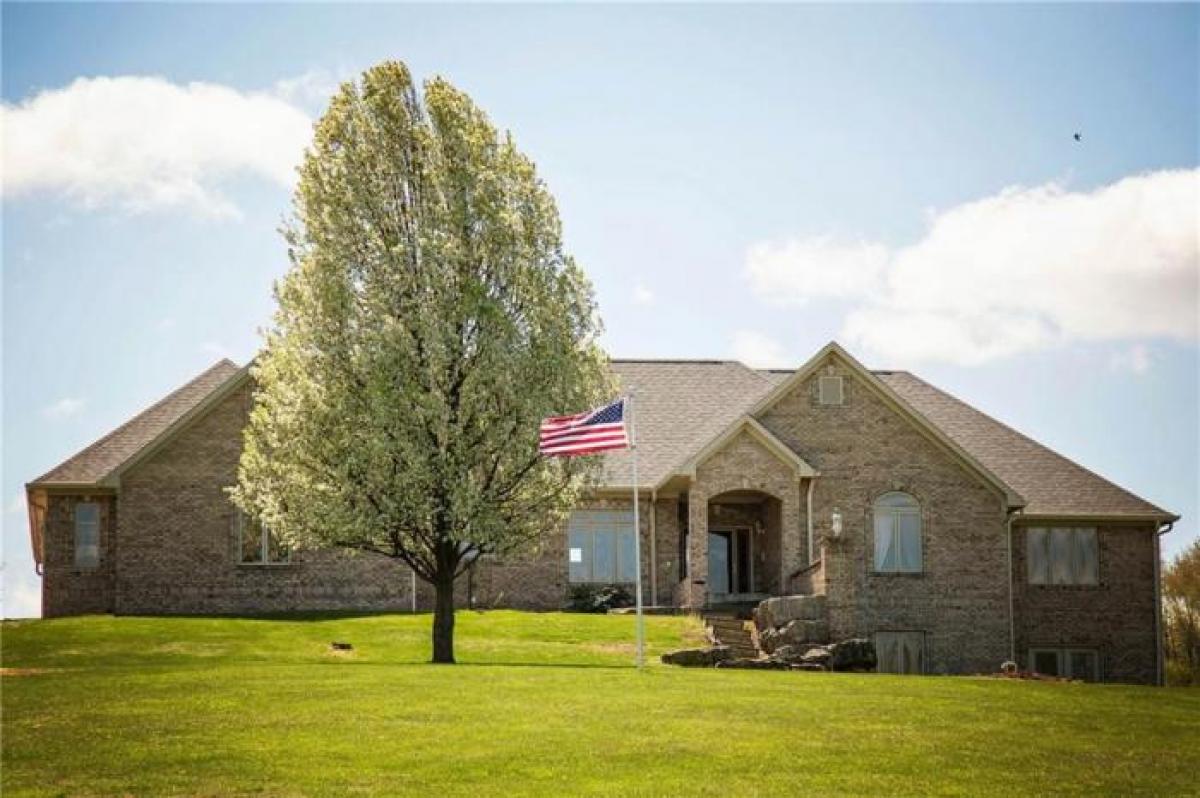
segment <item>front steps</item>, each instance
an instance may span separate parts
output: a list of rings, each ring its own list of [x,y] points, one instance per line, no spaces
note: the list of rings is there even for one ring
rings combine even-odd
[[[711,611],[704,615],[704,621],[709,638],[713,644],[729,648],[734,658],[758,658],[760,654],[748,621],[738,618],[735,613]]]

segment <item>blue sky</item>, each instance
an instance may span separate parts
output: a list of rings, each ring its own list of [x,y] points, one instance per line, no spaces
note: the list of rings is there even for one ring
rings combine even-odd
[[[288,210],[290,171],[312,118],[335,83],[386,57],[405,60],[417,76],[443,75],[472,95],[536,162],[560,205],[567,245],[595,282],[612,354],[622,356],[736,357],[762,364],[797,364],[835,337],[871,367],[907,368],[1184,518],[1163,543],[1170,554],[1196,537],[1198,478],[1197,219],[1198,9],[1193,6],[940,7],[3,5],[3,463],[5,615],[28,614],[38,607],[20,487],[224,355],[242,363],[253,354],[272,307],[270,286],[287,266],[277,227]]]

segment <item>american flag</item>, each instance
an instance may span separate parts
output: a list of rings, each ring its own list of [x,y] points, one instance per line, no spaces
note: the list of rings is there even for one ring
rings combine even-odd
[[[622,398],[604,407],[573,415],[547,418],[541,422],[539,440],[539,453],[548,456],[575,456],[628,448],[629,444],[624,414],[626,400]]]

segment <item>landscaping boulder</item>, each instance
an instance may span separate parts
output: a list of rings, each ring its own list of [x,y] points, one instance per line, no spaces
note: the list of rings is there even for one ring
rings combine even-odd
[[[782,627],[775,629],[767,629],[759,633],[759,642],[762,650],[771,654],[781,646],[810,643],[817,644],[825,642],[828,637],[828,629],[826,621],[808,620],[792,620]]]
[[[874,644],[870,640],[863,638],[847,639],[829,646],[830,654],[828,664],[831,670],[838,671],[873,671],[877,664]]]
[[[719,662],[715,667],[720,668],[751,669],[766,670],[785,670],[791,667],[788,663],[781,662],[771,658],[766,659],[750,658],[735,658]]]
[[[681,649],[661,655],[661,661],[665,664],[687,667],[710,667],[716,665],[732,658],[732,652],[728,647],[720,646],[705,648]]]
[[[797,595],[766,599],[754,610],[754,621],[760,631],[786,626],[790,621],[816,621],[825,617],[825,607],[826,597],[822,595]]]
[[[771,659],[790,664],[797,664],[805,661],[810,651],[820,651],[827,660],[828,652],[823,646],[808,644],[786,644],[777,648],[771,655]]]
[[[827,667],[832,654],[829,646],[814,646],[807,651],[801,658],[801,663],[807,667],[824,669]]]

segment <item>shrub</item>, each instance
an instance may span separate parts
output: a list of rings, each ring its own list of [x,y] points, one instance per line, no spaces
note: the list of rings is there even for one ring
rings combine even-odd
[[[604,613],[612,609],[633,606],[634,600],[628,589],[620,585],[576,585],[571,588],[568,598],[567,609],[571,611],[597,613]]]

